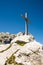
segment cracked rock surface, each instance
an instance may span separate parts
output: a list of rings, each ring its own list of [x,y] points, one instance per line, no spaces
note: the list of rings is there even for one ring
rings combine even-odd
[[[23,35],[21,32],[21,35],[19,34],[12,40],[10,44],[1,44],[0,47],[0,65],[43,65],[43,53],[42,44],[41,44],[35,40],[33,36],[31,34],[27,35]]]

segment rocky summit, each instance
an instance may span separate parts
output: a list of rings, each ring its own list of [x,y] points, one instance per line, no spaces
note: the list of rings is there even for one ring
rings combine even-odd
[[[43,48],[41,47],[43,47],[41,43],[37,42],[34,37],[30,34],[27,35],[21,32],[19,32],[19,33],[15,35],[16,34],[12,34],[6,33],[8,34],[2,33],[0,33],[0,38],[2,38],[4,39],[1,39],[0,50],[0,65],[43,65]],[[4,40],[5,42],[7,38],[7,43],[4,42]],[[9,39],[11,39],[9,43],[8,42]]]

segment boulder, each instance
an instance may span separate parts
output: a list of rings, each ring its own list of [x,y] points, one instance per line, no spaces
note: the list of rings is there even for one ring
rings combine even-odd
[[[19,41],[30,42],[34,40],[34,37],[31,35],[21,35],[23,36],[18,36],[11,41],[11,43],[13,43],[17,41]]]
[[[4,44],[0,45],[0,65],[43,65],[43,53],[42,44],[36,41],[32,35],[30,34],[28,35],[21,35],[16,37],[12,40],[10,44]]]

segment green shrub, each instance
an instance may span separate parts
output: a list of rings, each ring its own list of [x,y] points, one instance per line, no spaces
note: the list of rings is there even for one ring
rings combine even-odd
[[[15,56],[12,55],[7,61],[8,64],[13,64],[14,62],[14,65],[23,65],[20,63],[16,63],[15,60]]]
[[[17,41],[15,42],[21,46],[24,46],[26,43],[27,42],[21,41]]]
[[[15,56],[12,55],[7,61],[8,64],[11,64],[15,62]]]

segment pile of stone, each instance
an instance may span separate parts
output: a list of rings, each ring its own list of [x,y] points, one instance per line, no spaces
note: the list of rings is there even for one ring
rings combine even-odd
[[[0,35],[0,44],[6,44],[11,42],[11,40],[12,40],[17,36],[14,34],[10,34],[9,32],[3,33],[5,32],[1,32]]]
[[[24,36],[24,34],[20,32],[21,33],[19,33],[14,36],[15,37],[11,39],[14,39],[9,43],[11,44],[1,44],[0,47],[0,65],[43,65],[43,48],[42,44],[41,44],[35,40],[33,36],[30,34],[26,35],[26,33]],[[10,34],[6,36],[9,36],[8,38],[9,40],[9,37],[12,38],[10,37],[12,35]]]
[[[11,42],[14,38],[20,36],[25,35],[25,33],[21,32],[20,32],[16,34],[10,34],[9,32],[3,33],[5,32],[1,32],[0,35],[0,44],[7,44]]]

